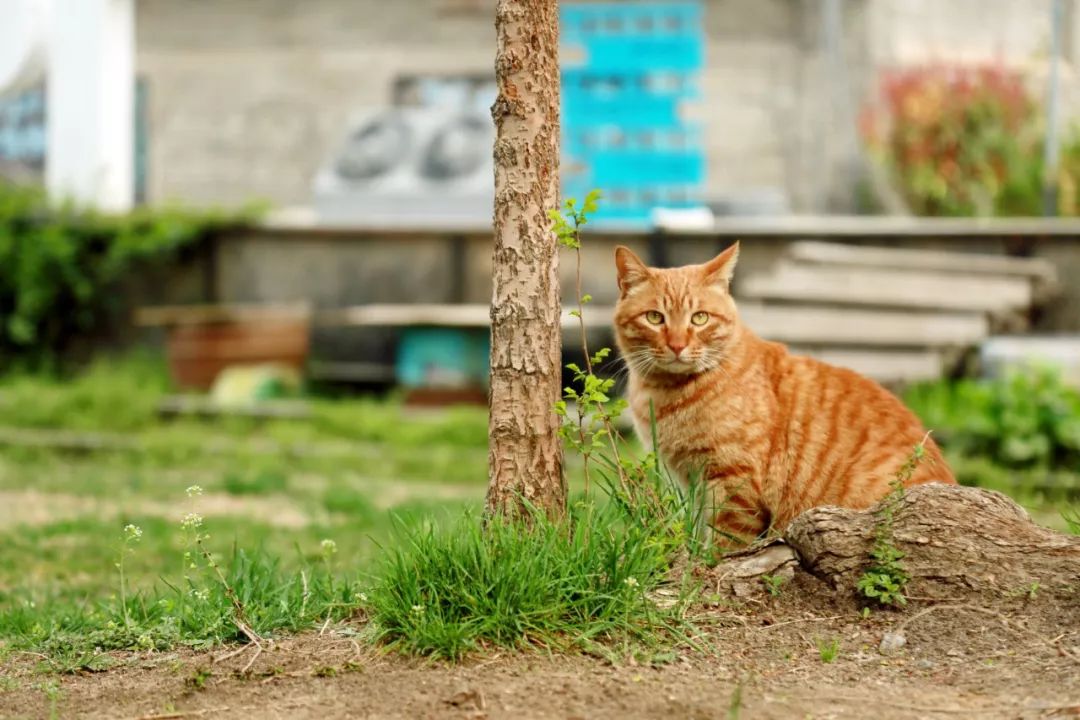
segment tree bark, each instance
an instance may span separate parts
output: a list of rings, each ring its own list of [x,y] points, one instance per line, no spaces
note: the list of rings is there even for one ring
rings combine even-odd
[[[1080,587],[1080,537],[1066,535],[1035,524],[1021,507],[1001,493],[963,486],[931,484],[909,488],[894,513],[893,544],[907,555],[902,562],[911,577],[907,592],[920,596],[954,597],[969,593],[1009,593],[1036,583],[1047,589]],[[853,587],[868,565],[868,553],[873,542],[876,518],[872,512],[821,506],[806,512],[794,520],[785,533],[785,540],[796,550],[803,568],[838,589]]]
[[[1043,590],[1073,593],[1080,588],[1080,539],[1035,524],[1019,505],[998,492],[955,485],[929,484],[907,489],[894,514],[892,537],[894,545],[906,554],[901,563],[912,578],[904,592],[915,597],[949,599],[1015,594],[1037,583]],[[782,542],[737,553],[710,570],[707,576],[717,589],[741,596],[763,592],[762,575],[789,575],[796,571],[808,572],[824,581],[841,595],[857,595],[856,583],[871,563],[869,553],[874,541],[878,506],[862,511],[829,506],[814,508],[798,516],[785,531]]]
[[[567,490],[563,473],[558,419],[552,409],[561,392],[561,340],[557,245],[546,211],[558,206],[559,114],[558,17],[557,0],[498,0],[496,10],[497,52],[495,65],[498,95],[491,112],[496,126],[493,281],[491,325],[488,513],[519,513],[524,500],[556,517],[565,511]]]

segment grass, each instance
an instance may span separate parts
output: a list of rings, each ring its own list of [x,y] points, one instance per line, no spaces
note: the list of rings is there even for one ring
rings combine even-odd
[[[597,504],[583,500],[574,506],[570,519],[554,522],[538,511],[520,520],[494,519],[483,528],[477,518],[469,516],[442,530],[402,525],[400,545],[389,549],[371,594],[370,612],[379,640],[411,654],[456,660],[471,651],[493,647],[516,648],[538,645],[554,649],[588,649],[618,641],[649,651],[682,633],[681,606],[660,610],[646,595],[667,578],[678,542],[664,525],[632,523],[617,503]]]
[[[5,445],[0,462],[0,654],[25,650],[45,655],[48,668],[66,671],[107,665],[110,650],[212,645],[244,639],[226,586],[236,590],[247,622],[258,636],[312,628],[366,609],[378,618],[379,637],[403,649],[429,647],[428,654],[454,658],[472,647],[523,641],[591,647],[622,632],[637,649],[654,644],[642,594],[656,583],[661,560],[639,529],[613,535],[615,505],[576,510],[583,524],[503,530],[482,535],[476,520],[486,481],[486,415],[480,408],[411,415],[393,401],[312,399],[310,420],[160,419],[155,408],[168,389],[163,368],[150,359],[132,358],[114,364],[100,363],[81,376],[67,380],[21,376],[0,378],[0,427],[82,433],[109,440],[93,450]],[[464,618],[468,608],[457,598],[458,620],[449,609],[428,616],[423,632],[445,640],[404,639],[410,615],[393,620],[385,589],[409,585],[384,579],[408,566],[410,549],[446,559],[445,571],[480,568],[450,563],[454,553],[486,563],[486,586],[502,588],[493,603],[472,608],[491,617],[482,627]],[[189,508],[183,490],[195,484],[204,490],[198,504],[206,548],[227,579],[220,584],[180,525]],[[443,574],[441,596],[464,577]],[[439,582],[438,567],[408,577]],[[657,610],[665,631],[678,627],[672,618]],[[328,563],[323,544],[329,539],[337,551]],[[418,598],[430,597],[432,587],[413,586]],[[137,541],[126,535],[128,525],[139,528]],[[441,607],[423,599],[405,605]],[[541,606],[562,608],[542,618]],[[535,564],[528,573],[519,572],[527,559]]]
[[[486,415],[481,408],[412,416],[393,401],[312,399],[310,421],[159,419],[155,409],[169,387],[161,362],[138,357],[99,363],[77,378],[59,379],[19,375],[0,378],[0,427],[72,432],[123,439],[122,447],[88,451],[0,444],[0,616],[0,651],[41,651],[60,669],[105,662],[97,649],[225,642],[237,638],[219,588],[200,574],[202,585],[194,588],[184,580],[182,560],[188,548],[179,522],[188,510],[184,489],[199,484],[206,492],[198,502],[209,538],[206,544],[238,589],[249,595],[252,623],[261,634],[320,626],[332,606],[335,619],[356,608],[346,593],[371,571],[379,547],[392,539],[394,513],[436,521],[481,504],[486,476]],[[117,563],[126,525],[139,526],[143,534],[123,557],[126,593],[120,591]],[[331,538],[338,548],[330,574],[323,556],[322,541]],[[301,602],[305,581],[310,592],[306,604]],[[192,601],[193,590],[207,599]]]
[[[661,656],[670,642],[686,642],[694,631],[682,617],[682,604],[660,610],[646,600],[689,540],[684,529],[695,525],[678,498],[665,495],[659,513],[643,514],[626,502],[572,502],[573,520],[556,524],[537,517],[529,524],[493,521],[482,531],[479,516],[486,478],[486,416],[481,408],[414,415],[390,400],[312,398],[309,420],[160,419],[155,408],[169,388],[164,368],[150,357],[100,363],[76,379],[0,376],[0,443],[5,429],[73,432],[108,440],[96,451],[0,444],[0,655],[25,650],[45,655],[47,668],[67,671],[104,666],[112,649],[215,645],[244,639],[226,586],[234,590],[252,630],[264,637],[322,626],[360,612],[370,617],[373,637],[402,651],[449,659],[492,647],[573,649],[647,662]],[[992,486],[1041,468],[1008,469],[961,453],[952,462],[961,478]],[[1041,519],[1080,532],[1078,510],[1059,512],[1072,496],[1028,493],[1018,497]],[[190,508],[183,490],[195,484],[205,490],[195,509],[202,517],[203,545],[226,579],[223,584],[197,551],[180,525]],[[123,542],[128,524],[141,529],[139,539]],[[572,485],[581,488],[580,469],[571,459]],[[764,581],[770,592],[780,593],[779,579]],[[1077,476],[1060,469],[1066,489]]]
[[[824,663],[832,663],[837,659],[840,653],[841,646],[841,642],[839,638],[834,638],[827,640],[819,638],[816,642],[820,660]]]
[[[0,617],[0,630],[10,651],[29,650],[42,654],[51,669],[68,672],[106,668],[112,659],[106,653],[115,649],[164,650],[180,645],[204,647],[246,639],[235,623],[233,607],[224,584],[216,582],[208,574],[191,572],[163,579],[156,587],[131,593],[123,604],[116,596],[79,602],[11,602]],[[261,636],[316,627],[328,619],[338,620],[351,614],[361,602],[357,582],[342,581],[321,563],[304,563],[288,571],[279,559],[264,551],[235,549],[221,562],[228,585],[236,590],[251,628]]]

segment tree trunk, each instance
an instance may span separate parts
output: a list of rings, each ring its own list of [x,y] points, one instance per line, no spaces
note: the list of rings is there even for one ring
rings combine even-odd
[[[906,555],[901,562],[911,578],[905,592],[923,598],[962,599],[968,596],[985,598],[1016,593],[1035,585],[1047,591],[1074,593],[1080,586],[1080,539],[1035,524],[1019,505],[998,492],[955,485],[929,484],[909,488],[895,510],[892,535],[894,545]],[[790,576],[796,572],[807,572],[826,582],[841,596],[857,596],[856,584],[870,563],[869,553],[874,541],[877,507],[861,511],[830,506],[810,509],[796,518],[784,532],[783,541],[763,548],[752,548],[729,557],[708,572],[708,583],[739,597],[763,592],[762,576],[768,575]]]
[[[1035,524],[1021,507],[1001,493],[963,486],[931,484],[909,488],[894,514],[893,543],[907,556],[901,561],[911,577],[908,591],[914,595],[949,597],[971,593],[1009,593],[1036,583],[1047,590],[1080,586],[1080,537],[1069,536]],[[873,541],[876,518],[872,512],[821,506],[803,513],[786,529],[785,540],[798,552],[803,568],[838,589],[852,587],[868,565],[867,556]]]
[[[498,0],[496,10],[498,96],[491,110],[496,125],[493,284],[491,324],[488,513],[519,513],[523,500],[556,516],[565,511],[567,489],[563,475],[558,419],[552,409],[561,392],[561,334],[557,244],[546,212],[558,205],[559,113],[558,18],[557,0]]]

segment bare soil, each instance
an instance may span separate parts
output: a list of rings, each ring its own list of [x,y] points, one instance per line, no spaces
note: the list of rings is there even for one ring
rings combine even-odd
[[[1013,718],[1080,717],[1080,589],[1022,589],[981,599],[913,601],[903,611],[879,611],[863,619],[851,597],[839,597],[822,582],[799,570],[777,598],[763,594],[698,609],[700,625],[706,628],[699,650],[685,648],[662,664],[644,664],[624,656],[616,663],[581,655],[493,652],[472,657],[460,665],[423,662],[373,650],[356,639],[363,620],[325,633],[282,638],[255,659],[247,673],[240,672],[252,658],[252,648],[221,661],[229,651],[115,655],[116,664],[106,672],[69,675],[42,674],[40,658],[20,654],[0,669],[0,717],[140,718],[148,719],[220,717],[314,719],[349,718],[740,718]],[[907,643],[895,654],[883,655],[878,647],[886,632],[903,634]],[[818,644],[841,642],[836,660],[824,663]],[[49,682],[59,683],[59,692],[46,692]]]

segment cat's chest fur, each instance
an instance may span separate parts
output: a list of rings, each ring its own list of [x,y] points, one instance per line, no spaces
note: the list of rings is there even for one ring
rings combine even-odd
[[[685,481],[691,477],[722,473],[730,467],[757,467],[748,439],[752,430],[746,422],[758,412],[757,403],[747,395],[730,393],[716,383],[706,379],[675,388],[652,387],[638,378],[631,378],[629,397],[636,432],[646,446],[657,451],[668,467]],[[652,448],[654,435],[658,447]]]

